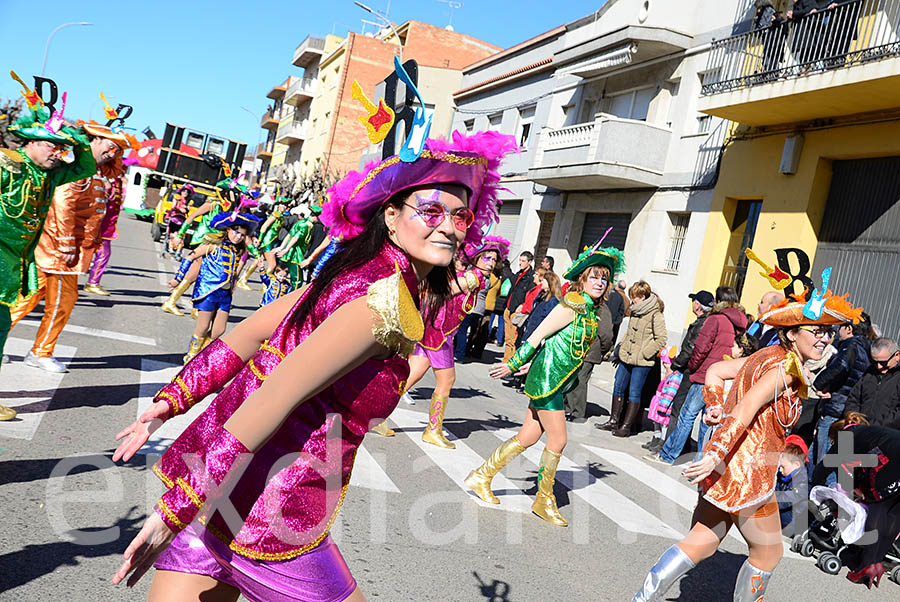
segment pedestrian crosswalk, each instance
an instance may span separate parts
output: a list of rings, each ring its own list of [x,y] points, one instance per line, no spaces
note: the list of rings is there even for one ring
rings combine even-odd
[[[18,414],[15,420],[0,422],[0,437],[6,437],[29,440],[33,438],[50,403],[65,374],[50,373],[38,368],[25,365],[22,360],[32,347],[33,340],[9,337],[4,347],[4,353],[10,356],[13,361],[0,367],[0,398],[3,404],[16,410]],[[60,344],[56,344],[54,357],[64,365],[68,365],[76,351],[76,347]]]
[[[618,528],[617,540],[624,543],[640,535],[676,540],[682,538],[689,528],[691,514],[697,501],[697,490],[626,452],[582,443],[569,443],[560,462],[557,474],[557,494],[566,491],[569,498],[577,498],[582,504],[569,503],[562,508],[575,526],[579,519],[592,520],[584,513],[596,510]],[[460,498],[494,511],[530,514],[543,444],[532,446],[493,479],[493,491],[502,502],[498,505],[485,503],[466,488],[463,482],[469,471],[479,466],[499,442],[512,437],[516,431],[504,429],[488,430],[492,437],[481,436],[459,439],[445,423],[445,432],[457,449],[443,449],[422,441],[421,436],[429,418],[426,412],[397,407],[388,420],[398,433],[391,440],[370,434],[359,449],[350,483],[351,487],[395,494],[415,492],[419,485],[410,470],[409,456],[424,457],[460,490]],[[182,366],[150,359],[143,359],[137,416],[148,407],[158,389],[173,378]],[[211,400],[211,396],[188,413],[168,421],[153,433],[140,454],[161,454]],[[733,530],[728,534],[731,539],[741,541],[741,536]]]

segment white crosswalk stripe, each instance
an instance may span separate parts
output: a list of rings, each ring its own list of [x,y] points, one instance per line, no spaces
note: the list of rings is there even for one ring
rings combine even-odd
[[[563,455],[560,461],[556,478],[558,482],[570,490],[573,495],[577,496],[603,514],[619,527],[631,532],[675,539],[679,539],[683,536],[677,531],[610,486],[589,476],[586,467],[577,465]],[[536,466],[540,466],[540,458],[544,446],[537,444],[525,451],[523,455]],[[516,433],[503,429],[493,431],[494,435],[503,440],[512,437]]]
[[[381,465],[376,459],[364,446],[360,446],[357,452],[351,477],[350,485],[363,488],[384,491],[392,493],[400,493],[400,490],[389,477]]]
[[[476,502],[484,507],[497,508],[508,511],[531,513],[531,505],[533,500],[508,478],[501,473],[494,478],[493,491],[502,502],[498,505],[486,503],[465,488],[463,481],[471,470],[478,467],[485,459],[447,430],[448,438],[456,444],[456,449],[450,450],[437,447],[421,440],[421,434],[429,417],[427,413],[397,408],[393,411],[390,418],[452,481],[466,492]]]
[[[8,437],[29,440],[33,438],[56,390],[64,378],[65,374],[47,372],[41,369],[25,365],[21,360],[31,349],[34,340],[9,337],[3,351],[15,361],[0,367],[0,398],[7,407],[20,410],[15,420],[0,422],[0,437]],[[77,348],[57,343],[54,357],[66,366],[75,354]]]

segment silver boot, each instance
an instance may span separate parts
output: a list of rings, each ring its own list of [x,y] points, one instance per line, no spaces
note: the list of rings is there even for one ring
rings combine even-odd
[[[691,560],[676,544],[665,551],[650,571],[645,579],[642,589],[634,597],[632,602],[659,602],[667,590],[682,576],[695,566]]]
[[[763,600],[772,573],[760,570],[752,566],[747,559],[740,570],[736,581],[733,602],[759,602]]]

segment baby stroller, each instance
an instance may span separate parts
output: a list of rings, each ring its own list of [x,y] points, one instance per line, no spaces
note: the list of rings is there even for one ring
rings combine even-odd
[[[849,546],[859,540],[865,532],[866,512],[865,507],[851,500],[841,492],[827,487],[817,486],[810,491],[809,509],[813,518],[808,529],[793,537],[791,549],[805,557],[812,557],[818,552],[816,563],[819,569],[828,574],[838,575],[843,567],[841,556]],[[900,585],[900,540],[894,542],[892,550],[883,561],[885,572],[889,572],[889,578]]]

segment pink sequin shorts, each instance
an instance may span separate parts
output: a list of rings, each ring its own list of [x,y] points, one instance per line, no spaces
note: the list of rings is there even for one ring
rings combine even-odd
[[[442,369],[453,368],[455,364],[453,354],[452,337],[443,343],[439,349],[435,350],[427,349],[417,344],[415,349],[412,355],[425,357],[429,360],[430,364],[433,369]]]
[[[356,588],[356,583],[338,548],[328,536],[314,549],[294,559],[282,561],[264,561],[251,559],[235,553],[205,528],[200,534],[191,524],[179,534],[155,562],[155,569],[206,575],[237,588],[250,602],[336,602],[346,599]]]

